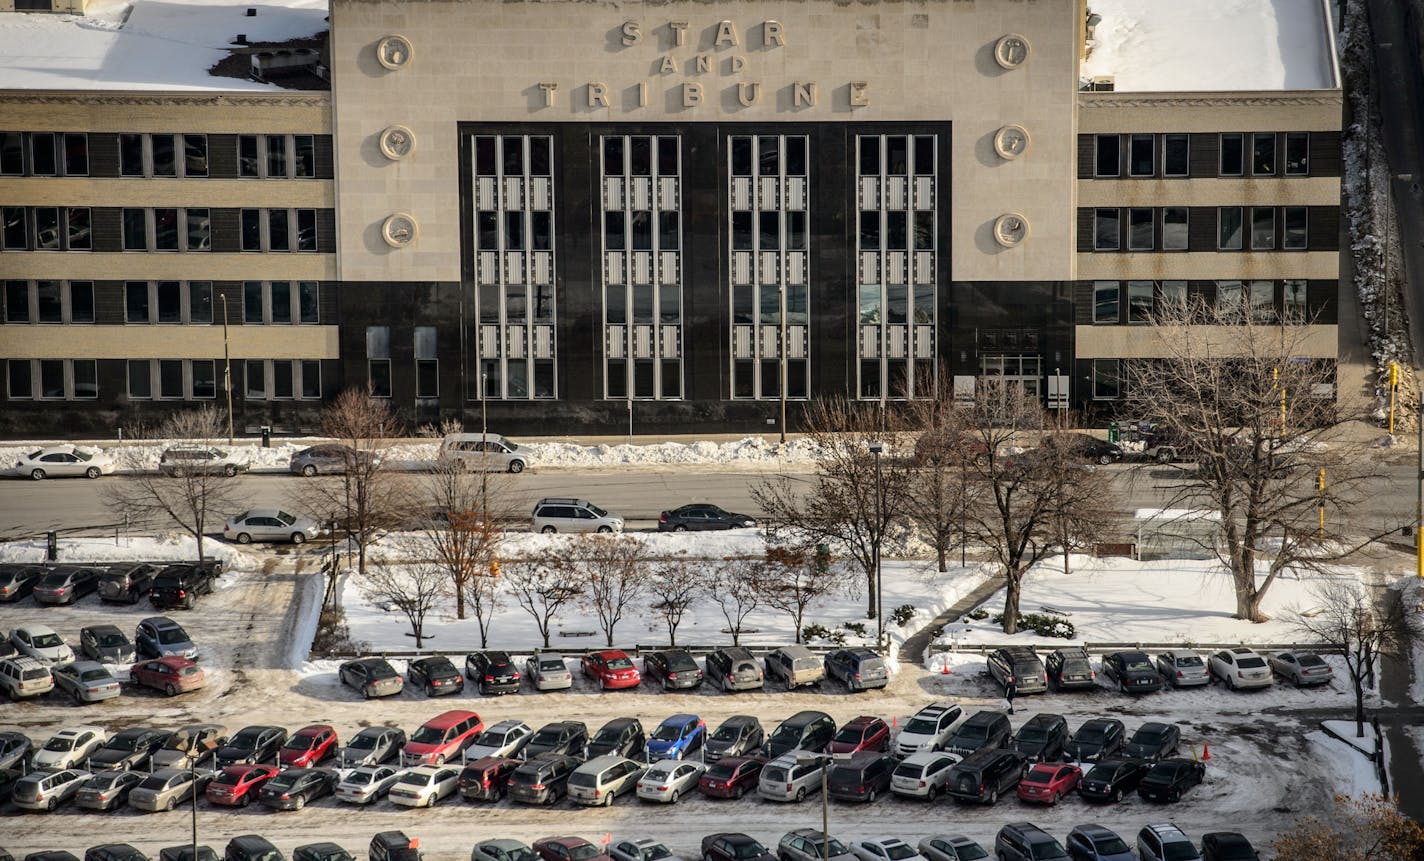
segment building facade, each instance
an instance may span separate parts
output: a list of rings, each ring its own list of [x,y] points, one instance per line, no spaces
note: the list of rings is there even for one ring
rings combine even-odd
[[[1338,283],[1341,97],[1322,4],[1322,67],[1309,88],[1134,93],[1083,77],[1090,12],[1083,3],[1021,2],[643,4],[332,1],[320,79],[305,89],[140,92],[115,88],[0,91],[3,320],[0,336],[7,386],[0,433],[136,429],[178,406],[231,399],[238,429],[313,430],[321,401],[347,386],[368,386],[414,423],[481,416],[506,433],[769,430],[811,397],[837,395],[877,402],[971,392],[986,377],[1008,379],[1059,407],[1107,414],[1130,382],[1130,362],[1154,354],[1140,327],[1157,303],[1192,295],[1258,315],[1292,313],[1313,321],[1312,357],[1333,361]]]

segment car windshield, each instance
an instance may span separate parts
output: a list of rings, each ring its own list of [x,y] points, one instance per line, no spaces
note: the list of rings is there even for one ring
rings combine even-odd
[[[1126,671],[1139,672],[1148,672],[1154,669],[1150,661],[1144,656],[1130,656],[1124,658],[1123,664]]]
[[[834,737],[834,742],[845,743],[858,743],[863,739],[864,731],[864,727],[855,726],[842,728]]]
[[[349,773],[343,782],[354,785],[362,785],[371,783],[375,773],[360,770],[356,770]]]
[[[96,634],[94,639],[100,648],[116,647],[128,644],[125,637],[121,632],[115,631]]]
[[[735,772],[737,763],[723,763],[719,762],[708,768],[706,772],[707,776],[717,779],[726,779],[731,777]]]
[[[1308,667],[1324,666],[1326,663],[1323,659],[1316,655],[1310,654],[1298,656],[1298,661],[1301,666]]]
[[[75,742],[73,738],[67,737],[52,737],[44,746],[44,750],[57,752],[73,750]]]
[[[161,776],[150,776],[142,781],[137,788],[148,790],[159,790],[165,788],[168,783],[168,778]]]
[[[552,745],[561,742],[563,735],[563,727],[547,727],[540,730],[531,741],[532,744]]]
[[[900,861],[912,857],[916,854],[915,850],[906,844],[901,843],[885,847],[887,857],[893,861]]]
[[[96,681],[108,678],[109,674],[107,671],[101,668],[95,668],[81,672],[79,677],[81,681]]]
[[[188,665],[178,669],[177,674],[181,676],[193,676],[201,673],[201,669],[195,665]]]
[[[190,639],[184,630],[178,627],[171,628],[162,628],[157,631],[158,642],[163,645],[172,645],[186,642]]]
[[[368,665],[369,672],[372,678],[377,679],[394,678],[397,674],[392,666],[385,662]]]
[[[739,726],[724,724],[717,729],[712,738],[719,741],[733,741],[739,738],[742,731]]]
[[[506,734],[502,731],[497,731],[489,730],[479,734],[473,744],[480,746],[498,747],[506,744]]]
[[[1144,727],[1136,732],[1134,736],[1133,741],[1140,744],[1155,744],[1161,742],[1167,732],[1166,727]]]
[[[652,846],[643,848],[641,856],[644,861],[656,861],[660,859],[672,857],[672,853],[667,848],[661,844],[656,844]]]
[[[1040,727],[1036,727],[1024,726],[1018,733],[1017,740],[1021,742],[1036,743],[1045,741],[1047,737],[1047,731]]]
[[[1090,770],[1085,773],[1084,780],[1111,782],[1116,775],[1118,766],[1115,762],[1111,764],[1102,764],[1093,766]]]
[[[376,746],[378,739],[378,735],[374,733],[368,734],[364,731],[349,739],[347,747],[354,749],[372,749]]]
[[[92,453],[78,449],[74,449],[73,454],[79,461],[88,461],[92,459],[93,455]]]
[[[1163,861],[1193,861],[1200,857],[1188,841],[1163,843]]]
[[[427,786],[429,782],[427,775],[412,772],[408,772],[400,775],[397,782],[404,785],[415,786]]]
[[[537,856],[529,847],[520,846],[506,850],[506,858],[510,861],[536,861]]]
[[[596,846],[586,843],[578,846],[570,847],[569,856],[574,861],[585,861],[596,857],[601,853]]]
[[[1125,854],[1129,853],[1129,849],[1125,842],[1116,836],[1100,838],[1095,841],[1094,845],[1097,852],[1102,855]]]
[[[104,745],[108,749],[127,752],[135,750],[141,738],[139,735],[125,735],[121,734],[112,738],[109,742]]]
[[[932,734],[936,731],[937,725],[937,721],[930,719],[916,717],[907,722],[904,732],[914,734]]]
[[[440,728],[428,726],[422,726],[412,735],[410,741],[419,744],[436,744],[442,742],[445,736],[445,730]]]
[[[1176,666],[1181,667],[1199,667],[1203,666],[1203,661],[1199,656],[1193,655],[1181,656],[1175,659]]]
[[[1243,668],[1260,668],[1265,666],[1265,662],[1260,657],[1245,657],[1238,660],[1238,665]]]
[[[1033,844],[1031,849],[1033,859],[1060,859],[1066,856],[1062,846],[1055,840],[1050,840],[1039,843]]]
[[[232,738],[230,743],[233,747],[241,749],[246,748],[252,748],[256,746],[262,731],[259,729],[245,729],[240,731]]]
[[[31,641],[33,648],[55,648],[63,645],[62,639],[54,633],[36,635]]]
[[[971,741],[986,738],[988,730],[987,726],[974,724],[966,724],[960,728],[957,734],[962,740]]]
[[[620,670],[631,669],[633,665],[630,659],[626,657],[619,657],[608,660],[607,664],[608,668],[614,670]]]
[[[736,859],[754,859],[764,854],[764,850],[757,843],[752,842],[733,846],[733,854]]]
[[[276,791],[282,791],[288,789],[298,781],[299,775],[288,773],[280,773],[269,780],[266,785],[266,788]]]
[[[1105,739],[1106,732],[1104,728],[1098,727],[1085,727],[1079,731],[1075,739],[1078,743],[1097,744],[1101,744]]]
[[[538,666],[539,670],[544,672],[555,671],[565,671],[567,668],[561,659],[540,659]]]
[[[283,747],[288,750],[310,750],[316,745],[317,741],[315,736],[294,735],[286,742]]]
[[[231,786],[238,785],[241,780],[240,775],[223,771],[212,779],[211,783],[216,785]]]
[[[1039,765],[1031,769],[1025,780],[1036,783],[1044,783],[1049,782],[1053,779],[1057,772],[1057,766]]]
[[[802,730],[798,727],[782,725],[777,728],[770,737],[770,741],[774,743],[796,743],[800,738]]]
[[[608,512],[595,504],[589,503],[586,508],[599,518],[608,517]]]
[[[66,572],[56,572],[46,575],[43,579],[41,585],[47,588],[55,588],[65,586],[68,582],[71,575]]]
[[[660,741],[675,741],[681,738],[682,730],[682,724],[671,725],[669,724],[660,724],[654,731],[651,738]]]

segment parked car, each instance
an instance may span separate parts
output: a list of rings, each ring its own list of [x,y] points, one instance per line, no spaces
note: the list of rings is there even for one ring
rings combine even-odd
[[[851,847],[853,855],[860,861],[927,861],[920,855],[913,848],[898,838],[879,838],[877,839],[865,839],[854,842]]]
[[[74,702],[78,704],[98,702],[118,697],[121,692],[119,682],[108,669],[98,662],[90,661],[77,661],[52,668],[52,675],[55,688],[69,695]]]
[[[821,751],[829,744],[837,729],[834,719],[824,712],[812,710],[802,710],[783,720],[768,737],[762,753],[770,759],[794,750]]]
[[[550,753],[531,757],[510,775],[508,794],[513,801],[527,804],[552,805],[567,795],[567,783],[569,776],[580,764],[580,760],[571,756]]]
[[[112,565],[101,572],[98,589],[101,600],[107,602],[134,604],[148,595],[152,581],[159,571],[158,566],[147,563],[125,563]]]
[[[766,761],[758,757],[742,756],[725,756],[712,763],[702,775],[699,781],[699,790],[708,797],[721,798],[740,798],[748,792],[756,789],[761,771]]]
[[[465,750],[463,755],[466,762],[488,757],[520,758],[525,747],[533,737],[533,730],[527,723],[513,719],[505,719],[485,728]]]
[[[906,757],[922,751],[937,751],[942,749],[952,735],[954,726],[962,716],[962,710],[958,705],[944,701],[937,701],[922,708],[911,717],[900,731],[895,741],[895,754],[900,757]]]
[[[279,750],[287,738],[287,731],[281,727],[258,725],[243,727],[229,739],[226,745],[219,748],[216,753],[216,760],[219,767],[240,764],[279,763]]]
[[[146,728],[138,727],[122,730],[109,737],[88,759],[88,769],[92,772],[110,769],[117,770],[147,770],[155,752],[161,748],[169,736],[168,732]]]
[[[625,689],[635,687],[641,682],[640,673],[626,654],[620,650],[606,650],[584,654],[581,664],[584,676],[596,681],[601,689],[606,690]]]
[[[849,754],[864,751],[887,752],[890,746],[890,728],[881,718],[863,715],[852,719],[839,729],[826,749],[827,754]]]
[[[176,609],[193,609],[199,596],[212,594],[214,587],[214,574],[202,566],[187,564],[169,565],[160,571],[151,584],[148,596],[151,605],[157,610]]]
[[[1082,776],[1082,770],[1075,765],[1052,762],[1047,762],[1032,766],[1017,785],[1017,794],[1020,801],[1045,803],[1051,805],[1056,804],[1059,799],[1075,790]]]
[[[819,685],[825,679],[825,669],[823,661],[805,645],[788,645],[773,650],[764,659],[766,676],[777,680],[789,690],[805,685]]]
[[[50,667],[45,663],[30,657],[13,657],[0,660],[0,689],[12,700],[17,700],[36,697],[47,693],[54,689],[54,680]]]
[[[1123,456],[1123,450],[1119,444],[1100,439],[1084,433],[1058,433],[1048,436],[1043,442],[1043,447],[1058,449],[1080,459],[1105,465],[1120,461]]]
[[[1058,691],[1081,690],[1089,690],[1096,687],[1095,679],[1096,675],[1086,649],[1079,647],[1065,647],[1051,651],[1044,662],[1045,672],[1050,689]]]
[[[202,446],[191,446],[187,447],[170,447],[161,454],[158,469],[160,473],[171,475],[198,475],[219,474],[231,477],[248,470],[251,465],[249,460],[237,453],[231,453],[217,448]]]
[[[38,604],[71,605],[80,599],[98,590],[101,572],[96,568],[84,566],[63,566],[49,570],[33,588],[33,597]]]
[[[422,861],[423,855],[419,847],[418,840],[410,838],[401,831],[393,830],[375,833],[369,845],[369,861]]]
[[[944,745],[943,750],[964,757],[981,750],[1001,748],[1006,746],[1012,738],[1012,728],[1007,715],[1002,711],[980,710],[959,725]]]
[[[208,784],[205,790],[205,798],[209,803],[222,806],[247,806],[256,799],[261,788],[267,781],[279,773],[279,769],[274,765],[260,764],[258,765],[234,765],[223,768]]]
[[[824,665],[827,678],[839,681],[850,691],[862,691],[874,688],[884,688],[888,683],[888,672],[882,658],[870,649],[862,647],[836,649],[824,657]]]
[[[644,838],[615,840],[608,848],[608,854],[616,861],[663,861],[663,859],[676,859],[671,851],[662,843],[651,838]]]
[[[537,653],[526,660],[526,674],[537,691],[561,690],[572,687],[572,676],[561,654]]]
[[[930,861],[978,861],[989,858],[988,852],[979,844],[963,835],[953,834],[930,837],[921,840],[917,848],[920,854]]]
[[[1208,832],[1201,836],[1201,849],[1202,861],[1259,861],[1260,857],[1259,853],[1245,836],[1238,832]]]
[[[470,861],[538,861],[538,857],[530,847],[518,841],[509,839],[494,839],[477,842],[472,849]]]
[[[798,828],[784,834],[778,843],[776,853],[777,861],[855,861],[856,856],[843,843],[819,830],[808,828]]]
[[[14,468],[15,472],[35,480],[57,477],[83,477],[94,479],[114,472],[117,464],[110,456],[96,449],[66,444],[34,450],[19,457]]]
[[[762,747],[765,740],[764,732],[758,719],[749,715],[732,715],[723,721],[708,739],[705,746],[704,759],[710,762],[723,757],[748,756],[757,753]]]
[[[1151,767],[1151,763],[1139,760],[1115,757],[1101,759],[1086,771],[1078,787],[1080,796],[1089,801],[1119,801],[1127,794],[1135,791],[1142,778]]]
[[[1070,861],[1070,857],[1060,842],[1042,829],[1028,822],[1008,823],[999,829],[995,839],[995,854],[1000,861]]]
[[[339,746],[337,734],[334,728],[328,725],[314,724],[302,728],[292,733],[279,750],[279,763],[285,767],[311,767],[319,765],[327,758],[335,755]]]
[[[1095,762],[1120,752],[1125,742],[1126,733],[1122,720],[1097,718],[1086,721],[1065,745],[1064,758],[1078,762]]]
[[[131,808],[150,812],[174,810],[180,802],[189,800],[194,793],[202,794],[213,775],[208,771],[191,770],[187,768],[161,768],[152,772],[129,793],[128,804]]]
[[[894,770],[890,789],[897,795],[933,801],[946,789],[953,766],[962,760],[955,755],[931,750],[923,750],[906,757]]]
[[[759,774],[757,791],[760,796],[769,800],[801,802],[809,792],[819,792],[830,760],[829,754],[794,751],[782,755],[766,763]]]
[[[81,785],[75,796],[75,802],[78,807],[100,811],[112,810],[126,805],[129,792],[145,777],[141,772],[126,770],[95,772]]]
[[[482,695],[517,693],[520,686],[520,673],[509,655],[503,651],[480,651],[466,656],[464,674],[472,681],[476,682]]]
[[[484,724],[477,713],[465,710],[451,710],[442,713],[424,723],[412,734],[401,752],[400,761],[403,766],[438,765],[457,760],[465,749],[484,729]]]
[[[184,628],[176,622],[166,616],[156,616],[142,619],[136,628],[134,641],[136,654],[142,658],[161,658],[174,657],[192,660],[196,660],[198,656],[198,649]]]
[[[474,800],[499,801],[508,794],[509,782],[513,774],[523,763],[519,760],[506,757],[490,755],[467,762],[459,775],[458,782],[459,791],[463,798]]]
[[[332,769],[296,767],[285,769],[267,781],[258,792],[258,800],[265,806],[274,810],[298,810],[315,800],[333,794],[340,774]]]
[[[285,856],[269,841],[258,835],[247,834],[232,838],[225,847],[223,861],[286,861]]]
[[[50,626],[39,624],[29,624],[15,627],[10,634],[10,641],[20,655],[26,656],[44,663],[63,663],[73,660],[74,654],[72,650],[58,634]]]
[[[1200,861],[1200,855],[1191,840],[1175,825],[1168,823],[1146,825],[1138,834],[1136,843],[1138,855],[1141,861]]]
[[[517,474],[525,470],[528,464],[527,452],[503,436],[492,433],[454,433],[444,436],[437,454],[439,460],[455,464],[462,469],[490,472],[507,472]]]
[[[1072,861],[1136,861],[1135,857],[1125,841],[1113,831],[1103,826],[1095,824],[1078,825],[1070,831],[1066,841],[1066,848]]]
[[[397,805],[412,807],[432,807],[441,800],[458,793],[460,768],[452,765],[428,765],[413,767],[399,774],[387,794],[388,800]]]
[[[233,516],[224,523],[223,534],[225,539],[244,545],[254,542],[273,543],[289,542],[298,545],[319,537],[323,530],[317,521],[309,517],[291,514],[278,508],[253,508]]]
[[[530,759],[545,753],[573,756],[581,760],[583,758],[588,737],[585,723],[577,721],[560,721],[547,724],[539,729],[525,747],[525,758]]]
[[[361,729],[356,735],[349,737],[347,743],[338,753],[338,768],[349,768],[384,763],[399,756],[399,752],[407,740],[404,730],[394,727],[373,726]]]
[[[1174,687],[1185,687],[1206,685],[1212,680],[1205,662],[1196,652],[1184,649],[1170,651],[1159,654],[1156,658],[1156,665],[1159,672],[1167,683]]]
[[[1122,693],[1135,694],[1162,690],[1163,679],[1152,660],[1144,651],[1120,651],[1105,655],[1102,659],[1102,669],[1106,678],[1114,683]]]
[[[178,846],[165,847],[159,851],[158,861],[223,861],[210,846],[200,844],[196,848],[196,853],[190,844]]]
[[[681,649],[668,649],[647,653],[643,659],[642,682],[647,683],[659,683],[664,690],[689,689],[698,687],[702,684],[704,676],[703,671],[689,653]]]
[[[676,803],[680,797],[695,790],[706,767],[702,762],[665,759],[653,763],[638,781],[636,792],[638,799],[668,803]]]
[[[647,768],[619,754],[605,754],[591,758],[576,769],[568,779],[568,797],[577,804],[587,805],[610,806],[619,794],[634,793],[638,780]]]
[[[35,769],[52,769],[81,768],[90,755],[107,740],[108,735],[102,728],[95,726],[80,726],[70,729],[62,729],[53,734],[33,756],[32,764]]]
[[[658,531],[665,532],[707,531],[754,527],[756,523],[755,519],[747,515],[728,512],[716,505],[699,503],[686,505],[675,509],[661,512],[658,524]]]
[[[665,759],[680,760],[701,751],[706,739],[706,730],[704,722],[696,715],[686,714],[675,714],[663,720],[653,731],[646,741],[645,748],[646,760],[651,763]]]
[[[342,847],[337,844],[329,842],[320,842],[298,846],[293,850],[292,861],[355,861],[354,856]]]
[[[91,847],[85,851],[84,861],[150,861],[149,857],[129,844],[117,843],[115,844],[107,844]]]
[[[1177,753],[1180,742],[1180,728],[1175,724],[1156,722],[1147,722],[1137,729],[1125,744],[1123,750],[1125,756],[1138,759],[1157,760]]]
[[[775,857],[760,843],[746,834],[738,832],[723,832],[704,836],[701,841],[701,853],[699,861],[776,861]]]
[[[1236,647],[1215,652],[1208,661],[1209,670],[1212,675],[1224,682],[1229,690],[1270,687],[1273,682],[1271,669],[1264,658],[1250,648],[1244,647]]]
[[[203,669],[194,662],[185,658],[171,656],[135,663],[130,669],[130,680],[135,685],[161,691],[171,697],[180,693],[199,689],[204,686],[206,679]]]
[[[123,664],[132,663],[135,657],[135,649],[133,644],[125,634],[115,625],[104,624],[80,628],[80,653],[88,659],[102,663]]]
[[[1069,737],[1068,726],[1065,718],[1060,715],[1049,713],[1038,713],[1024,723],[1013,737],[1008,747],[1020,753],[1030,762],[1051,762],[1060,758]]]
[[[990,676],[1005,690],[1010,683],[1014,684],[1019,695],[1048,691],[1046,668],[1032,648],[1025,646],[1009,646],[993,650],[986,658]]]
[[[543,861],[612,861],[611,857],[583,838],[575,837],[557,837],[553,838],[545,838],[535,841],[532,847],[539,858]]]
[[[1140,782],[1137,789],[1139,796],[1147,800],[1154,801],[1177,802],[1185,792],[1203,782],[1205,774],[1205,763],[1183,758],[1167,758],[1155,762]]]
[[[732,692],[762,689],[764,682],[763,672],[754,657],[745,648],[734,646],[716,650],[705,658],[706,675],[723,692]]]
[[[41,811],[52,811],[75,796],[84,782],[91,776],[89,772],[71,768],[38,770],[25,775],[15,782],[10,802],[22,810]]]
[[[161,749],[155,753],[152,760],[155,767],[182,767],[210,765],[215,761],[216,749],[227,742],[227,728],[219,724],[193,724],[181,727],[171,734]]]
[[[567,498],[544,498],[537,503],[532,514],[531,531],[548,534],[559,532],[589,532],[606,533],[623,532],[624,519],[613,514],[586,500]]]
[[[338,668],[338,676],[341,683],[359,692],[367,699],[378,697],[397,695],[403,690],[404,680],[384,658],[363,658],[344,662]]]
[[[1013,791],[1028,769],[1028,765],[1021,755],[1012,751],[997,749],[985,749],[966,757],[952,768],[947,787],[948,794],[958,802],[996,803],[1001,794]]]
[[[7,564],[0,567],[0,603],[12,603],[31,595],[35,586],[39,581],[47,569],[39,565]]]
[[[852,755],[848,760],[837,760],[827,774],[827,791],[829,796],[838,800],[872,802],[880,795],[889,792],[897,761],[889,755],[872,751],[862,751]]]
[[[1333,670],[1329,664],[1317,654],[1310,652],[1297,652],[1290,651],[1274,654],[1267,659],[1272,672],[1298,687],[1328,684],[1333,680]]]
[[[409,660],[407,667],[408,685],[424,690],[427,697],[461,693],[465,679],[448,658],[439,655]]]
[[[347,445],[332,443],[324,443],[297,451],[289,458],[289,473],[310,477],[320,474],[345,474],[352,466],[360,466],[363,470],[369,465],[379,464],[381,457],[378,453],[367,450],[356,450]]]
[[[609,754],[627,758],[637,758],[643,755],[646,742],[644,731],[639,719],[631,717],[614,718],[606,723],[590,739],[586,748],[586,755],[590,760]]]
[[[0,732],[0,769],[26,771],[30,769],[35,746],[32,740],[23,733],[14,731]]]

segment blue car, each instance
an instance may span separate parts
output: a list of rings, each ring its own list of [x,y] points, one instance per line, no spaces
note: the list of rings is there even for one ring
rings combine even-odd
[[[698,716],[687,714],[677,714],[667,718],[658,725],[648,738],[646,743],[647,759],[649,763],[665,759],[681,760],[701,750],[706,740],[706,725]]]

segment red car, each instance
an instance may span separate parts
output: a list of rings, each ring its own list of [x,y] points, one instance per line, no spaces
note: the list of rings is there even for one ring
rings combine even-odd
[[[279,761],[284,766],[312,767],[319,764],[330,755],[334,755],[339,744],[335,729],[328,725],[311,725],[294,732],[279,750]]]
[[[169,696],[203,687],[205,683],[205,673],[194,661],[174,655],[141,662],[133,665],[130,671],[130,679],[135,684],[162,691]]]
[[[707,769],[699,779],[699,789],[705,796],[721,798],[740,798],[748,792],[756,789],[765,760],[757,757],[723,757]]]
[[[1061,763],[1042,763],[1034,766],[1022,779],[1018,785],[1017,791],[1019,799],[1023,801],[1056,804],[1059,799],[1076,788],[1082,776],[1081,768],[1073,765]]]
[[[883,752],[889,750],[890,728],[881,718],[869,716],[860,716],[851,720],[841,727],[827,747],[826,752],[833,754],[850,754],[862,751],[876,751]]]
[[[532,848],[543,861],[613,861],[612,857],[585,839],[571,836],[538,839],[533,843]]]
[[[589,653],[582,658],[582,668],[585,676],[598,680],[602,689],[623,689],[639,686],[641,679],[640,674],[628,656],[622,650],[609,650]]]
[[[449,710],[422,724],[411,736],[401,751],[400,764],[405,767],[424,765],[440,765],[457,759],[464,750],[485,728],[480,716],[473,711],[459,710]]]
[[[262,785],[280,771],[277,767],[270,765],[234,765],[225,767],[207,786],[205,796],[208,802],[216,805],[245,807],[255,799]]]

